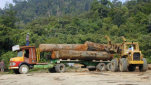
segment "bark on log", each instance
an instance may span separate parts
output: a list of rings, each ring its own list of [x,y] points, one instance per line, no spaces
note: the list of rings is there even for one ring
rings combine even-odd
[[[53,59],[66,59],[64,60],[68,59],[75,60],[75,59],[84,60],[111,60],[113,57],[113,55],[106,53],[108,52],[100,51],[82,51],[68,50],[62,50],[58,51],[53,51],[51,57]]]
[[[40,44],[39,46],[40,52],[48,52],[52,51],[65,50],[75,50],[82,51],[86,51],[88,47],[87,46],[86,44]]]

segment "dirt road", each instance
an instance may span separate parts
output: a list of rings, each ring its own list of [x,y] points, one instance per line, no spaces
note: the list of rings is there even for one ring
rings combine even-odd
[[[37,73],[21,74],[15,75],[17,74],[0,74],[0,85],[151,85],[151,70],[147,70],[149,71],[143,73],[141,72],[81,72],[59,73]]]

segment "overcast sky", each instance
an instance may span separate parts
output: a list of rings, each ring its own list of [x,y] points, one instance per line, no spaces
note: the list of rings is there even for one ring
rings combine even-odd
[[[0,8],[4,8],[6,3],[13,3],[13,0],[0,0]],[[124,2],[126,0],[119,0]],[[112,1],[113,0],[111,0],[111,1]]]
[[[4,8],[6,3],[13,3],[13,0],[0,0],[0,8]]]

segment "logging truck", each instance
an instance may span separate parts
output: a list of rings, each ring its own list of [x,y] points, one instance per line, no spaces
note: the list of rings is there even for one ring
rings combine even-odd
[[[137,42],[127,42],[125,38],[123,36],[123,41],[125,42],[118,44],[112,44],[111,39],[110,41],[109,37],[106,37],[108,41],[108,44],[101,44],[90,42],[86,42],[83,44],[41,44],[40,43],[39,48],[37,48],[33,46],[21,46],[17,45],[12,47],[13,52],[14,51],[17,51],[17,57],[11,58],[10,60],[10,64],[9,69],[15,70],[14,71],[15,73],[19,73],[23,74],[28,73],[29,69],[41,67],[44,68],[48,68],[51,70],[49,71],[57,72],[62,73],[60,72],[65,72],[66,68],[66,63],[76,63],[83,64],[84,69],[85,68],[88,68],[89,71],[99,70],[100,71],[105,70],[109,70],[114,72],[119,71],[123,72],[126,71],[134,71],[137,65],[138,67],[139,65],[139,70],[142,71],[146,71],[147,69],[147,62],[145,58],[143,58],[143,56],[140,50],[139,51],[139,46]],[[52,55],[48,56],[50,61],[46,63],[39,63],[40,58],[40,54],[43,52],[48,52]],[[120,57],[115,57],[115,54],[119,56]]]

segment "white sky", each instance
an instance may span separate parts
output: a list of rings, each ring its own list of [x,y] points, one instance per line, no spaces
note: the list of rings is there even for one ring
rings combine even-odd
[[[6,4],[7,3],[13,3],[13,0],[0,0],[0,8],[4,8]],[[127,0],[119,0],[123,2]],[[111,1],[112,1],[113,0],[111,0]]]
[[[4,8],[6,3],[13,3],[13,0],[0,0],[0,8]]]

